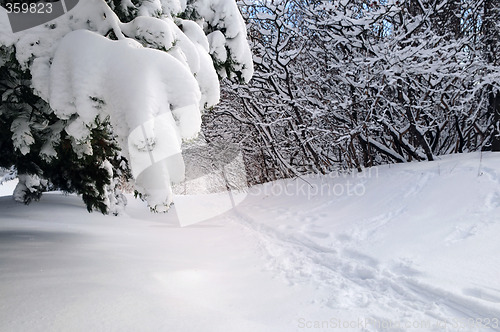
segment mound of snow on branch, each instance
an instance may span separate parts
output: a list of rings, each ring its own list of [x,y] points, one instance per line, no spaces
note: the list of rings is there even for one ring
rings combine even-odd
[[[201,112],[217,104],[220,97],[219,77],[237,75],[248,82],[253,72],[252,57],[246,39],[246,27],[235,2],[230,0],[206,0],[189,2],[175,0],[121,1],[86,0],[80,2],[68,13],[46,24],[14,34],[9,32],[8,18],[4,9],[0,7],[0,46],[15,46],[15,56],[23,70],[28,70],[32,77],[32,88],[36,94],[49,103],[55,115],[65,123],[64,131],[71,137],[74,150],[81,156],[92,155],[90,136],[98,121],[109,120],[125,157],[129,159],[138,190],[154,210],[161,211],[168,209],[172,201],[171,183],[179,182],[185,177],[181,143],[197,137],[201,127]],[[30,139],[28,123],[16,123],[16,132],[23,137],[15,139],[17,149],[24,154],[29,153],[34,141]],[[59,134],[44,143],[41,155],[46,160],[58,157],[54,147],[58,144]],[[233,73],[215,70],[221,60],[220,49],[225,56],[229,55]],[[134,13],[129,21],[121,22],[116,13]],[[220,34],[219,38],[212,37],[216,32]],[[193,20],[179,18],[185,16]]]

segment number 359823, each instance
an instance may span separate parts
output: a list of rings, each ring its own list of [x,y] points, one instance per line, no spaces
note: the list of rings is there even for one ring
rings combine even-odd
[[[6,9],[8,14],[12,13],[16,14],[20,13],[27,14],[48,14],[52,13],[53,9],[52,7],[52,3],[18,3],[12,2],[14,3],[8,3],[4,4],[5,9]]]

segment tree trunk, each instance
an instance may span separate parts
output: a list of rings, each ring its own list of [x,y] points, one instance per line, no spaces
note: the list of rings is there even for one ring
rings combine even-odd
[[[489,113],[493,115],[493,121],[494,127],[491,147],[492,151],[500,152],[500,93],[489,92]]]
[[[483,26],[483,48],[486,60],[489,64],[496,65],[498,64],[498,52],[500,41],[500,32],[497,26],[497,22],[499,18],[500,14],[496,0],[484,0],[484,11],[483,15],[484,19]],[[488,112],[491,116],[494,128],[493,130],[491,147],[492,151],[500,151],[500,92],[494,92],[493,86],[489,85],[487,86],[488,92]]]

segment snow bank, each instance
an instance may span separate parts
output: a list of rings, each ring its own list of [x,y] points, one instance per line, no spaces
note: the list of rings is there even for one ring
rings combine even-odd
[[[254,187],[249,194],[252,198],[239,205],[237,213],[242,223],[261,243],[268,257],[268,267],[292,284],[313,284],[324,289],[323,304],[334,309],[341,307],[351,311],[361,311],[360,315],[387,324],[393,322],[393,329],[406,330],[404,323],[427,322],[419,328],[428,331],[438,330],[463,331],[500,330],[500,261],[498,257],[500,226],[500,155],[496,153],[472,153],[441,157],[437,161],[383,166],[348,175],[335,174],[271,183]],[[369,331],[388,330],[373,325]],[[484,326],[466,324],[475,319]]]
[[[368,331],[500,331],[500,262],[498,258],[500,227],[500,155],[492,153],[449,156],[433,162],[388,165],[345,176],[337,174],[276,182],[254,187],[236,209],[189,227],[178,227],[176,205],[169,214],[149,214],[140,201],[132,201],[124,215],[117,218],[88,213],[77,197],[54,194],[45,195],[40,202],[27,207],[17,204],[9,197],[0,197],[0,321],[3,330],[115,330],[222,331],[283,332],[313,330]],[[214,209],[226,206],[220,195],[205,195],[202,202]]]

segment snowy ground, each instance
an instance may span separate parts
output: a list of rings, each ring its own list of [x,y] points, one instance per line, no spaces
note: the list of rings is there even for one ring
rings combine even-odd
[[[125,216],[111,217],[87,213],[78,197],[47,193],[41,201],[27,207],[17,204],[8,196],[0,197],[0,331],[229,331],[433,331],[500,331],[500,155],[476,153],[443,158],[435,162],[385,166],[347,177],[322,177],[280,182],[254,187],[237,208],[209,220],[181,228],[174,211],[164,215],[151,215],[141,202],[131,200]],[[5,195],[13,184],[8,182],[0,190]]]

